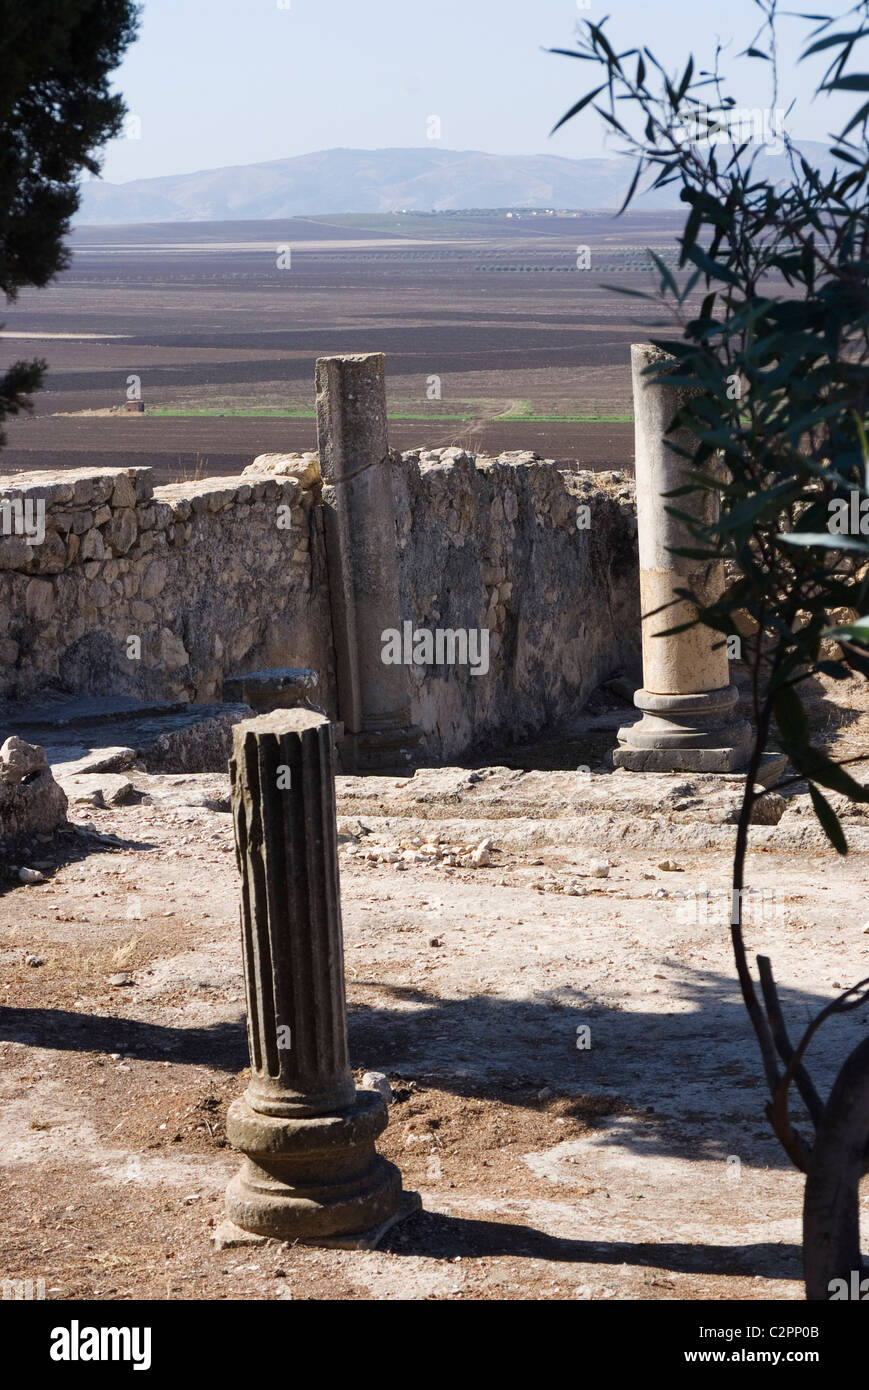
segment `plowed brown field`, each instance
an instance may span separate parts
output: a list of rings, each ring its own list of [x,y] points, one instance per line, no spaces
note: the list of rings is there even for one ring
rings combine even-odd
[[[6,311],[0,359],[41,355],[51,367],[32,418],[10,422],[3,472],[127,461],[155,466],[161,481],[237,471],[261,451],[316,447],[312,378],[316,357],[335,352],[386,351],[392,443],[398,448],[462,444],[490,453],[517,447],[585,467],[632,466],[629,344],[666,331],[668,322],[657,304],[623,296],[604,286],[655,290],[644,247],[672,253],[679,217],[670,213],[506,218],[502,213],[476,217],[399,217],[79,229],[73,236],[72,267],[47,290],[26,292]],[[140,378],[145,417],[121,414],[130,374]],[[578,247],[589,247],[590,269],[577,270]],[[280,247],[290,247],[290,267],[278,269]],[[429,399],[433,377],[439,378],[440,400]]]

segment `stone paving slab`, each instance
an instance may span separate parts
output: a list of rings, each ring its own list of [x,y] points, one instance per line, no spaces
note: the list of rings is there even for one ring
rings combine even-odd
[[[44,747],[55,776],[124,772],[136,764],[155,771],[223,772],[231,753],[231,730],[233,725],[253,713],[248,705],[224,703],[196,704],[177,703],[153,704],[122,700],[60,701],[33,709],[29,717],[23,712],[11,726],[21,738]]]

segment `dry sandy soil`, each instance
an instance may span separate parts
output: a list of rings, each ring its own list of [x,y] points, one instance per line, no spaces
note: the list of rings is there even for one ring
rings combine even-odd
[[[214,1250],[224,1186],[240,1160],[224,1145],[225,1107],[244,1090],[246,1061],[233,835],[221,776],[124,774],[147,799],[105,808],[70,800],[74,829],[33,854],[47,881],[19,886],[9,865],[0,906],[0,1196],[4,1213],[0,1270],[4,1278],[45,1278],[48,1297],[78,1299],[800,1299],[801,1183],[766,1126],[759,1056],[734,983],[724,909],[736,783],[606,772],[598,760],[625,711],[605,710],[573,742],[502,756],[495,768],[423,770],[412,779],[339,778],[339,821],[352,1065],[388,1074],[395,1094],[382,1147],[422,1197],[424,1210],[393,1230],[374,1253],[279,1246]],[[869,972],[864,898],[869,872],[869,819],[848,817],[852,856],[839,861],[813,827],[802,796],[789,787],[779,824],[752,828],[748,945],[772,955],[793,1033],[838,990]],[[376,859],[413,843],[471,844],[493,837],[492,865],[474,870]],[[825,1028],[809,1056],[822,1089],[869,1022],[858,1013]],[[848,747],[866,747],[864,699],[848,686],[826,713]]]

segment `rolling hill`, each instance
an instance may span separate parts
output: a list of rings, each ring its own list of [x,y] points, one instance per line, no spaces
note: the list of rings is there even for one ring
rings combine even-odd
[[[95,179],[84,183],[77,225],[277,219],[318,214],[506,208],[618,209],[632,174],[631,160],[622,157],[571,159],[549,155],[509,156],[428,147],[371,150],[334,149],[297,157],[113,184]],[[639,206],[651,211],[680,206],[676,185],[643,196]],[[774,180],[786,176],[786,157],[762,153],[758,171]],[[830,162],[825,146],[808,142],[803,147],[808,158],[826,169]]]

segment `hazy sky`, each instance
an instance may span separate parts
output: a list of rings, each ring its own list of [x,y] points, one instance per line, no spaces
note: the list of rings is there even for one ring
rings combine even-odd
[[[764,62],[736,58],[761,19],[751,0],[593,0],[582,10],[576,0],[145,0],[140,37],[117,74],[117,84],[139,124],[141,137],[116,140],[107,148],[103,176],[116,181],[282,158],[333,147],[426,146],[429,116],[440,117],[442,148],[584,157],[606,153],[601,120],[588,112],[550,139],[551,127],[591,81],[592,65],[545,53],[546,46],[570,46],[579,21],[612,15],[607,30],[621,48],[647,44],[669,71],[681,70],[690,51],[702,67],[712,58],[717,37],[730,44],[723,67],[737,79],[731,89],[740,106],[769,106]],[[806,24],[786,19],[782,23],[785,101],[806,90],[816,69],[794,68]],[[842,112],[828,98],[799,106],[787,126],[797,138],[822,139]]]

